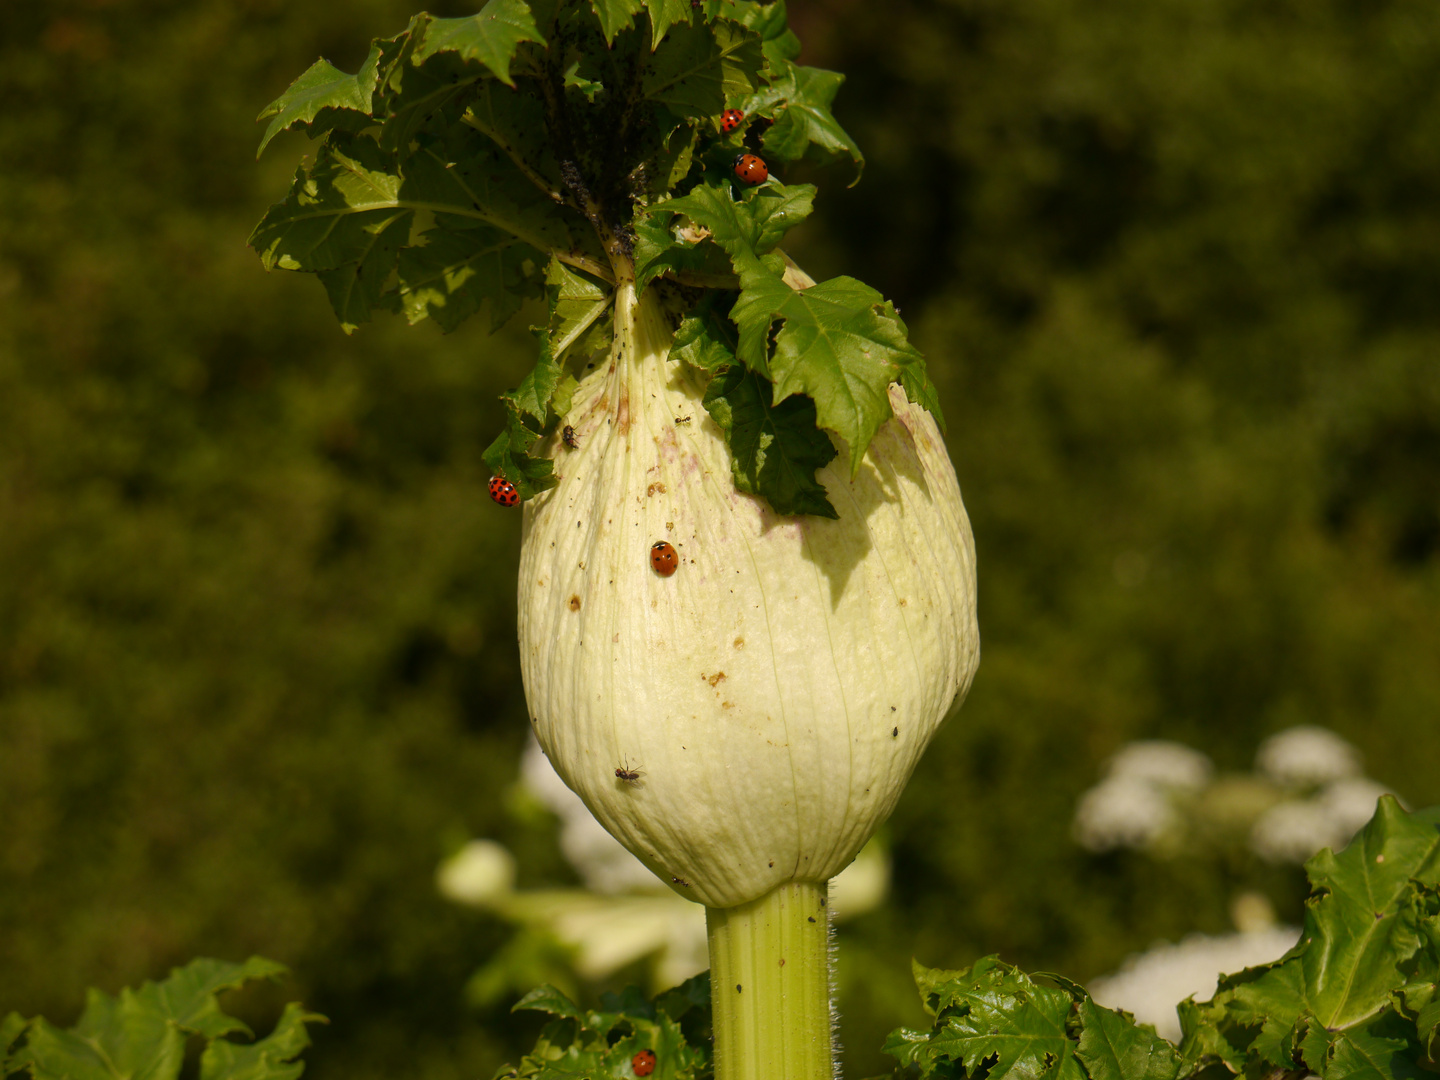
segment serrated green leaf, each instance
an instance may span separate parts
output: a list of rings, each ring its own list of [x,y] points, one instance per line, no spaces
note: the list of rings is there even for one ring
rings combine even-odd
[[[30,1069],[34,1080],[174,1080],[183,1062],[186,1033],[193,1033],[211,1039],[230,1032],[249,1032],[242,1022],[223,1013],[214,996],[221,991],[236,988],[253,979],[274,977],[286,971],[283,966],[256,957],[242,964],[202,959],[174,971],[163,983],[146,982],[139,990],[125,989],[114,999],[95,989],[88,992],[86,1008],[72,1029],[62,1030],[40,1018],[30,1024],[25,1045],[10,1058],[9,1069]]]
[[[7,1075],[10,1071],[6,1066],[7,1056],[12,1045],[27,1027],[29,1023],[16,1012],[11,1012],[0,1019],[0,1076]]]
[[[512,1012],[525,1010],[546,1012],[557,1016],[578,1019],[582,1016],[579,1007],[560,991],[550,984],[543,984],[524,995],[512,1008]]]
[[[1224,1017],[1223,1007],[1197,1004],[1192,998],[1188,998],[1177,1005],[1182,1034],[1179,1050],[1188,1076],[1202,1063],[1210,1059],[1222,1060],[1232,1072],[1239,1072],[1243,1066],[1248,1037],[1241,1046],[1233,1045],[1221,1030],[1221,1023]]]
[[[709,971],[705,971],[662,993],[655,998],[654,1005],[657,1013],[662,1013],[671,1019],[677,1021],[692,1013],[704,1013],[709,1011],[712,1001]]]
[[[883,298],[871,288],[849,277],[833,278],[803,290],[794,290],[779,277],[756,277],[747,282],[730,313],[740,333],[737,356],[751,368],[767,373],[774,380],[776,404],[793,394],[806,394],[815,401],[820,425],[839,434],[848,443],[850,472],[854,475],[875,432],[892,414],[887,387],[920,355],[905,338],[896,321],[885,314]],[[784,320],[767,359],[767,344],[774,320]]]
[[[525,296],[536,292],[533,274],[543,257],[532,248],[495,229],[483,226],[459,231],[438,227],[421,235],[422,243],[400,251],[395,299],[411,325],[430,317],[447,333],[488,304],[489,331],[497,330],[519,309]]]
[[[678,26],[662,43],[647,66],[642,83],[642,94],[645,100],[663,104],[681,116],[696,118],[719,115],[728,101],[751,94],[764,61],[760,36],[735,23],[722,21],[717,23]]]
[[[547,267],[545,280],[549,313],[549,342],[557,358],[578,341],[593,324],[605,313],[613,298],[613,293],[602,283],[591,277],[566,266],[553,258]]]
[[[773,3],[765,4],[757,3],[752,0],[743,0],[737,5],[738,11],[738,21],[760,34],[767,63],[773,70],[784,71],[783,62],[795,59],[801,51],[800,41],[788,27],[788,13],[785,0],[777,0]]]
[[[1334,1031],[1330,1030],[1307,1013],[1303,1018],[1304,1034],[1299,1046],[1305,1065],[1325,1080],[1415,1080],[1425,1074],[1418,1068],[1416,1049],[1408,1040],[1384,1029],[1387,1025],[1379,1024]]]
[[[1262,1027],[1252,1049],[1277,1066],[1288,1063],[1285,1045],[1303,1014],[1314,1015],[1317,1026],[1332,1030],[1349,1029],[1388,1007],[1391,990],[1405,982],[1401,969],[1421,945],[1416,879],[1433,880],[1440,862],[1440,834],[1433,825],[1406,814],[1392,797],[1382,797],[1376,816],[1339,856],[1324,850],[1305,864],[1313,889],[1300,942],[1277,963],[1223,981],[1216,999],[1238,1023]]]
[[[497,79],[513,87],[510,68],[521,42],[545,44],[525,0],[488,0],[478,14],[453,18],[431,18],[425,29],[422,42],[416,49],[413,61],[417,65],[440,52],[454,52],[463,59],[480,61]]]
[[[306,1011],[300,1004],[291,1002],[287,1005],[274,1030],[265,1038],[249,1044],[239,1044],[223,1039],[216,1039],[207,1046],[200,1060],[200,1080],[298,1080],[304,1069],[304,1063],[295,1060],[311,1043],[305,1025],[310,1022],[324,1022],[324,1017]]]
[[[738,491],[765,497],[778,515],[809,514],[830,518],[839,518],[815,472],[837,456],[830,438],[816,426],[815,404],[807,398],[797,396],[773,405],[771,384],[763,376],[737,365],[714,378],[704,394],[703,405],[724,432],[731,454],[732,475]]]
[[[259,979],[278,979],[289,971],[284,965],[259,957],[252,957],[240,964],[201,957],[174,971],[161,983],[145,982],[137,993],[138,1000],[188,1031],[210,1038],[238,1031],[249,1035],[249,1029],[240,1021],[223,1013],[216,998],[217,994]]]
[[[560,1018],[546,1025],[532,1053],[523,1058],[518,1068],[505,1066],[495,1076],[540,1080],[579,1080],[583,1078],[632,1077],[631,1061],[639,1050],[650,1050],[658,1060],[655,1076],[671,1080],[699,1080],[712,1074],[709,1047],[688,1045],[677,1019],[691,1009],[688,1004],[674,1015],[632,989],[623,995],[605,994],[605,1008],[583,1012],[548,985],[527,996],[522,1002],[535,998],[549,1003],[538,1007],[545,1011],[563,1010]]]
[[[616,34],[632,25],[634,16],[643,10],[642,0],[590,0],[592,10],[599,22],[600,28],[607,45],[612,44]]]
[[[369,229],[378,222],[390,223],[396,209],[421,209],[476,223],[490,224],[534,248],[604,272],[608,268],[603,251],[583,219],[548,200],[482,134],[464,128],[445,145],[434,143],[423,146],[407,158],[403,176],[393,153],[386,153],[372,138],[332,132],[313,163],[301,170],[286,201],[271,208],[249,238],[266,267],[308,271],[330,270],[361,261],[375,240]]]
[[[739,336],[728,318],[717,309],[718,298],[713,293],[706,296],[682,321],[673,339],[669,356],[671,360],[682,361],[701,370],[712,373],[735,363],[735,349]]]
[[[761,258],[773,251],[788,230],[805,220],[812,211],[815,188],[811,185],[768,185],[736,201],[727,186],[699,186],[688,195],[659,203],[638,218],[635,257],[637,284],[641,286],[667,270],[714,274],[717,267],[713,248],[721,247],[742,283],[749,278],[762,279],[775,275]],[[678,215],[702,228],[691,238],[676,235],[673,220]]]
[[[534,328],[533,332],[538,344],[538,357],[535,365],[510,396],[523,413],[544,425],[548,418],[550,402],[561,377],[561,368],[552,351],[549,332],[544,328]]]
[[[945,1070],[947,1061],[962,1065],[969,1076],[984,1068],[990,1080],[1085,1080],[1086,1075],[1075,1055],[1075,1043],[1068,1037],[1067,1022],[1073,1000],[1067,991],[1036,985],[1026,974],[992,956],[976,962],[971,968],[957,972],[938,971],[914,965],[917,983],[928,1006],[936,1009],[937,1021],[930,1033],[896,1030],[887,1042],[884,1050],[900,1059],[902,1066],[918,1065],[922,1073]]]
[[[592,228],[576,211],[558,205],[544,194],[485,136],[474,130],[460,129],[444,142],[427,145],[409,157],[399,195],[403,203],[480,220],[501,229],[536,248],[602,276],[609,276],[609,262]]]
[[[344,332],[349,333],[370,319],[371,311],[379,304],[391,273],[395,268],[399,252],[409,238],[413,211],[403,210],[369,216],[364,222],[351,219],[369,239],[361,238],[354,250],[356,259],[336,268],[317,271]]]
[[[376,87],[381,50],[380,43],[375,43],[358,74],[350,75],[341,71],[322,58],[310,67],[278,98],[263,109],[257,117],[257,122],[273,116],[257,151],[257,159],[276,135],[297,125],[310,126],[314,135],[317,124],[324,130],[321,114],[327,111],[352,113],[359,120],[367,120],[371,112],[373,93]]]
[[[796,161],[808,155],[823,160],[847,156],[857,168],[851,186],[858,181],[864,166],[864,158],[855,141],[833,116],[831,105],[844,79],[843,75],[817,68],[797,66],[787,60],[781,62],[782,74],[772,78],[771,83],[749,98],[742,107],[748,113],[770,113],[776,121],[765,133],[762,145],[766,161]]]
[[[551,144],[543,104],[535,97],[488,80],[474,92],[464,115],[464,122],[487,137],[545,196],[558,203],[562,184],[559,167]]]
[[[689,0],[644,0],[651,24],[651,46],[653,52],[672,25],[689,22],[692,11]]]
[[[546,458],[531,457],[529,452],[540,437],[539,432],[525,421],[525,413],[513,395],[502,395],[506,409],[506,426],[481,455],[491,472],[508,480],[515,486],[522,500],[527,500],[558,483],[554,473],[554,462]],[[521,1000],[514,1008],[535,1008],[545,1011],[555,1011],[547,1004],[526,1004],[534,1001],[569,1002],[560,992],[549,986],[542,986]],[[540,992],[554,995],[555,1001]]]
[[[1092,1080],[1176,1080],[1182,1062],[1172,1046],[1149,1029],[1138,1027],[1131,1016],[1097,1005],[1087,996],[1079,1003],[1079,1018],[1082,1024],[1076,1055]]]
[[[1006,966],[999,965],[987,972],[978,972],[947,996],[950,1002],[931,1040],[931,1053],[962,1062],[971,1073],[988,1064],[990,1080],[1049,1077],[1055,1080],[1084,1080],[1085,1074],[1074,1054],[1075,1047],[1066,1034],[1066,1022],[1072,1003],[1068,993],[1036,985]]]
[[[332,134],[312,162],[298,172],[286,201],[271,207],[248,241],[260,254],[264,267],[306,271],[330,270],[356,261],[373,240],[367,227],[379,222],[389,222],[399,205],[400,178],[392,172],[393,162],[371,138]]]

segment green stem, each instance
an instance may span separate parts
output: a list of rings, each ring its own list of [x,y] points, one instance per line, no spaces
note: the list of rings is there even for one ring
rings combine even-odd
[[[831,989],[829,967],[828,884],[792,881],[751,902],[734,908],[706,910],[711,972],[716,1080],[833,1080]]]

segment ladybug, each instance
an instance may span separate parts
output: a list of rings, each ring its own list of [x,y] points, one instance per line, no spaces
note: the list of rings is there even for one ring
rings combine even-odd
[[[651,561],[652,567],[657,574],[663,577],[668,577],[674,574],[679,564],[679,559],[675,548],[668,541],[660,540],[653,544],[651,550]]]
[[[490,479],[488,488],[491,499],[503,506],[516,506],[520,501],[520,497],[516,488],[511,482],[500,476],[495,476]]]
[[[744,119],[744,113],[736,108],[723,110],[720,119],[720,126],[723,133],[729,134],[738,128]]]
[[[737,178],[748,184],[757,185],[766,181],[769,175],[767,167],[763,160],[754,154],[742,153],[735,158],[733,169]]]
[[[631,1062],[632,1070],[637,1077],[647,1077],[654,1071],[656,1064],[656,1056],[653,1050],[645,1049],[635,1054]]]
[[[573,450],[578,449],[578,443],[573,425],[565,425],[562,432],[562,440],[565,446]]]

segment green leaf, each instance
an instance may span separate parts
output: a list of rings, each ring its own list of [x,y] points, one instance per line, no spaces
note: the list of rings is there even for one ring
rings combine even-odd
[[[642,83],[642,94],[645,100],[666,105],[678,115],[693,118],[716,116],[725,106],[726,102],[751,94],[764,61],[761,40],[758,35],[735,23],[722,21],[710,25],[700,24],[677,27],[658,48],[646,69]]]
[[[591,7],[599,22],[601,30],[607,45],[612,44],[617,33],[631,26],[635,15],[642,10],[642,0],[590,0]]]
[[[11,1012],[0,1019],[0,1076],[6,1076],[11,1070],[6,1067],[7,1056],[12,1045],[27,1028],[28,1022],[16,1012]]]
[[[855,141],[834,118],[830,107],[845,77],[841,74],[816,68],[799,66],[782,60],[783,75],[775,78],[742,106],[747,113],[771,113],[775,121],[762,139],[766,161],[793,161],[809,155],[824,160],[847,157],[857,166],[852,184],[858,181],[864,166],[864,159]]]
[[[938,972],[916,966],[917,983],[928,1006],[936,1009],[937,1021],[931,1032],[924,1034],[903,1029],[893,1032],[884,1050],[900,1059],[902,1066],[918,1065],[923,1075],[950,1061],[963,1065],[969,1076],[984,1068],[989,1080],[1015,1080],[1046,1077],[1055,1080],[1085,1080],[1086,1074],[1075,1056],[1075,1043],[1067,1036],[1067,1020],[1073,1003],[1069,992],[1037,985],[1022,972],[989,956],[961,972]]]
[[[1277,1066],[1290,1063],[1285,1047],[1303,1014],[1314,1015],[1317,1026],[1335,1031],[1356,1026],[1388,1007],[1391,990],[1406,982],[1401,969],[1422,944],[1416,880],[1433,881],[1440,872],[1440,832],[1431,824],[1406,814],[1392,796],[1382,798],[1375,818],[1339,856],[1325,849],[1305,865],[1315,894],[1309,899],[1301,941],[1277,963],[1224,981],[1216,999],[1239,1024],[1262,1027],[1253,1050]]]
[[[1091,1080],[1175,1080],[1180,1072],[1181,1062],[1173,1047],[1150,1029],[1137,1026],[1132,1016],[1097,1005],[1087,996],[1079,1004],[1079,1017],[1082,1027],[1076,1054]]]
[[[401,248],[409,238],[413,211],[394,211],[350,220],[366,235],[352,250],[357,257],[339,267],[318,271],[318,275],[325,287],[333,308],[345,332],[350,333],[361,324],[369,321],[372,309],[379,304]]]
[[[543,984],[524,995],[512,1008],[512,1012],[525,1010],[546,1012],[557,1016],[578,1019],[581,1015],[579,1008],[567,996],[550,984]]]
[[[548,418],[550,401],[561,378],[561,368],[553,353],[549,333],[545,328],[535,328],[534,332],[539,348],[539,353],[535,366],[522,380],[519,386],[510,396],[522,412],[544,425]]]
[[[487,137],[527,178],[545,196],[558,204],[562,185],[560,169],[549,139],[544,107],[535,96],[505,87],[493,81],[486,81],[474,92],[464,116],[464,122]]]
[[[1418,1068],[1416,1049],[1406,1038],[1366,1027],[1331,1031],[1309,1014],[1303,1018],[1305,1033],[1300,1047],[1303,1053],[1304,1063],[1326,1080],[1415,1080],[1425,1074]],[[1384,1028],[1383,1024],[1370,1027]]]
[[[784,71],[784,61],[793,60],[799,55],[801,48],[799,39],[788,27],[788,13],[785,0],[777,0],[773,3],[765,4],[757,3],[752,0],[743,0],[736,5],[739,9],[739,22],[759,33],[768,65],[776,71]]]
[[[545,280],[549,311],[549,342],[557,358],[578,341],[585,333],[607,310],[614,295],[604,284],[589,276],[566,266],[557,259],[552,259],[547,267]]]
[[[717,297],[712,293],[704,298],[682,321],[673,339],[669,356],[671,360],[681,361],[711,374],[735,363],[735,349],[738,339],[737,331],[726,316],[717,310]]]
[[[778,515],[811,514],[834,519],[838,517],[822,484],[815,479],[815,471],[837,456],[830,438],[816,426],[816,408],[810,399],[796,396],[773,406],[771,386],[767,378],[736,365],[711,381],[702,403],[724,432],[731,452],[732,473],[737,490],[765,497]]]
[[[676,24],[688,22],[691,16],[690,0],[644,0],[651,24],[651,45],[652,51],[656,49],[670,27]]]
[[[372,138],[332,132],[313,163],[301,170],[286,201],[271,208],[249,238],[266,267],[308,271],[332,270],[360,263],[375,248],[374,226],[391,224],[396,209],[413,209],[453,215],[460,223],[486,223],[541,251],[603,270],[607,266],[603,251],[583,218],[548,201],[482,134],[464,128],[446,144],[427,143],[409,157],[402,177],[393,153],[385,153]],[[472,240],[477,249],[491,246],[491,234],[477,229]],[[428,272],[434,259],[422,258],[418,264]]]
[[[295,1060],[311,1043],[305,1025],[310,1022],[325,1022],[325,1017],[307,1011],[296,1002],[287,1005],[275,1028],[269,1036],[251,1044],[239,1044],[219,1038],[206,1047],[200,1061],[200,1080],[297,1080],[304,1070],[304,1063]]]
[[[505,1066],[495,1076],[529,1080],[571,1080],[633,1077],[631,1062],[637,1051],[650,1050],[657,1058],[656,1076],[669,1080],[701,1080],[714,1074],[709,1049],[706,1045],[692,1046],[686,1039],[679,1020],[692,1011],[708,1012],[708,980],[703,976],[650,1002],[632,987],[622,995],[604,994],[602,1010],[582,1011],[551,986],[543,986],[524,998],[515,1008],[539,1009],[561,1017],[544,1027],[533,1051],[517,1067]],[[696,1002],[696,985],[705,990],[703,1004]],[[699,1027],[708,1026],[708,1016],[701,1015]]]
[[[506,426],[483,453],[483,459],[494,475],[502,476],[514,484],[522,500],[526,500],[555,485],[554,464],[550,459],[532,457],[529,452],[540,437],[539,432],[526,423],[524,410],[514,395],[503,395],[502,400],[506,407]],[[526,996],[515,1008],[532,1007],[526,1004],[538,991]],[[563,1000],[563,996],[551,987],[543,987],[539,990],[549,990]]]
[[[641,286],[667,270],[714,274],[718,268],[714,252],[716,245],[724,251],[741,280],[774,277],[774,272],[761,258],[773,251],[788,230],[805,220],[812,211],[815,188],[811,185],[784,186],[777,183],[751,192],[746,199],[736,201],[727,186],[700,186],[685,196],[658,203],[637,219],[635,259],[637,284]],[[698,233],[691,228],[692,237],[677,235],[672,221],[677,215],[701,227]]]
[[[740,332],[738,357],[749,366],[774,379],[776,404],[795,393],[808,394],[816,404],[819,424],[839,434],[848,444],[851,475],[856,473],[875,431],[892,415],[887,386],[921,356],[907,341],[897,320],[887,314],[882,296],[852,277],[835,278],[798,291],[776,276],[749,280],[730,313]],[[777,317],[785,323],[775,337],[773,355],[765,356],[772,325]]]
[[[278,98],[263,109],[256,119],[274,118],[265,131],[257,153],[257,158],[276,135],[297,125],[310,127],[314,135],[327,128],[322,114],[329,114],[332,121],[340,120],[334,113],[351,113],[356,120],[366,123],[371,112],[373,95],[377,82],[381,48],[376,42],[357,75],[347,75],[322,58],[310,67]]]
[[[488,325],[493,333],[519,309],[526,295],[535,293],[533,275],[543,257],[532,248],[495,229],[484,226],[460,231],[437,227],[421,235],[421,244],[405,248],[400,254],[395,300],[411,325],[430,317],[447,333],[455,329],[459,323],[488,305]]]
[[[521,42],[544,43],[525,0],[488,0],[478,14],[453,18],[430,18],[421,43],[415,50],[412,62],[418,65],[437,53],[453,52],[465,60],[477,60],[505,84],[514,86],[509,70]]]
[[[176,970],[162,983],[147,982],[138,990],[125,989],[114,999],[95,989],[88,992],[86,1008],[73,1028],[62,1030],[40,1018],[30,1023],[23,1047],[12,1055],[6,1067],[12,1070],[30,1069],[34,1080],[174,1080],[183,1062],[186,1036],[193,1033],[211,1041],[232,1032],[250,1033],[244,1023],[222,1012],[215,995],[258,978],[273,978],[285,972],[284,966],[258,957],[239,964],[202,959]]]

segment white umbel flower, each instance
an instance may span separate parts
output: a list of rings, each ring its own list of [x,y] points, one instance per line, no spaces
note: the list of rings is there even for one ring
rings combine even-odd
[[[844,471],[845,451],[819,474],[840,519],[779,517],[764,500],[736,492],[723,435],[704,412],[700,387],[667,355],[672,331],[651,293],[635,303],[632,286],[621,284],[616,294],[616,338],[611,360],[582,381],[567,415],[579,449],[552,442],[559,484],[526,504],[519,586],[521,664],[534,729],[553,766],[608,830],[681,895],[722,909],[754,900],[787,881],[825,881],[844,868],[890,811],[939,723],[967,690],[978,661],[973,542],[952,466],[931,416],[890,386],[894,418],[881,427],[853,481]],[[651,569],[651,547],[659,540],[674,545],[680,567],[668,578]]]
[[[1182,1035],[1176,1006],[1191,995],[1202,1001],[1214,996],[1220,975],[1275,961],[1292,947],[1300,935],[1295,927],[1281,926],[1244,933],[1216,936],[1193,934],[1177,944],[1159,943],[1146,952],[1128,957],[1118,972],[1093,980],[1087,988],[1098,1004],[1131,1012],[1139,1022],[1154,1025],[1160,1036],[1177,1043]]]
[[[1296,726],[1264,740],[1257,753],[1256,763],[1258,771],[1277,783],[1291,787],[1312,787],[1361,774],[1362,766],[1359,752],[1347,742],[1329,730],[1315,726]]]
[[[1085,793],[1078,802],[1072,828],[1075,839],[1088,850],[1101,852],[1123,847],[1142,848],[1150,845],[1178,821],[1170,799],[1163,789],[1145,779],[1132,776],[1119,775],[1109,777]]]
[[[1128,744],[1115,754],[1109,765],[1109,776],[1134,778],[1162,788],[1187,791],[1198,791],[1209,782],[1213,769],[1212,761],[1203,753],[1176,742],[1165,740],[1140,740]]]

